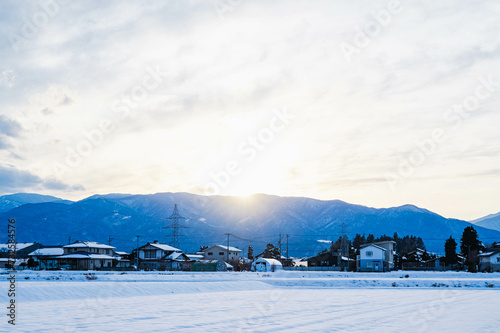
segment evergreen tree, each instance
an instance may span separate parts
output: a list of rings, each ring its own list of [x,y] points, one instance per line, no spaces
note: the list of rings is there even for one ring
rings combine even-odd
[[[457,262],[456,248],[457,246],[455,239],[450,236],[450,238],[445,241],[445,255],[446,263],[451,265],[452,264],[456,264]]]
[[[275,247],[273,244],[269,243],[263,253],[263,258],[268,258],[279,259],[281,258],[281,254],[280,253],[279,248]]]
[[[481,243],[478,238],[477,232],[474,228],[473,226],[469,226],[464,229],[461,240],[461,244],[460,249],[461,249],[461,253],[467,256],[469,256],[469,252],[472,251],[477,251],[481,248]]]
[[[375,239],[375,238],[373,234],[369,234],[366,240],[367,243],[373,243]]]
[[[482,249],[482,245],[478,238],[477,232],[472,225],[464,229],[461,240],[461,244],[460,248],[462,253],[466,256],[466,264],[468,267],[469,272],[477,272],[477,265],[479,261],[478,252]]]
[[[250,245],[248,248],[248,259],[249,259],[253,260],[254,256],[253,258],[253,247]]]

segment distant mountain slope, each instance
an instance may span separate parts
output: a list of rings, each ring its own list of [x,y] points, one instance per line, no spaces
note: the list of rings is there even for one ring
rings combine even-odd
[[[498,213],[489,215],[479,219],[470,222],[478,226],[500,231],[500,212]]]
[[[19,193],[16,194],[0,196],[0,212],[5,212],[17,207],[21,206],[25,204],[34,203],[56,202],[67,203],[71,203],[70,201],[64,200],[56,197],[44,195],[35,194],[31,193]]]
[[[278,244],[279,234],[282,233],[282,249],[286,249],[288,233],[288,245],[291,255],[308,255],[315,254],[329,246],[318,240],[336,240],[340,235],[342,223],[346,223],[348,236],[352,239],[356,233],[380,235],[385,234],[392,236],[396,232],[401,236],[413,234],[422,237],[429,250],[443,252],[445,239],[452,235],[458,242],[465,227],[470,226],[469,222],[445,218],[429,211],[412,205],[382,209],[350,204],[339,200],[327,201],[304,198],[255,195],[245,199],[220,196],[207,197],[186,193],[160,193],[149,195],[96,195],[71,204],[53,202],[23,205],[0,214],[0,237],[5,237],[7,219],[13,217],[17,219],[17,241],[35,241],[45,244],[66,244],[68,240],[85,239],[108,243],[111,237],[111,244],[123,250],[129,250],[136,246],[136,235],[140,235],[140,243],[156,240],[167,242],[170,230],[164,228],[169,222],[165,219],[171,215],[175,203],[179,206],[179,213],[187,219],[180,222],[188,228],[182,228],[179,232],[187,237],[180,238],[180,247],[186,251],[197,251],[201,245],[224,244],[228,241],[225,233],[231,233],[230,244],[242,248],[252,245],[258,253],[269,243]],[[476,226],[480,237],[487,242],[500,240],[500,232]]]

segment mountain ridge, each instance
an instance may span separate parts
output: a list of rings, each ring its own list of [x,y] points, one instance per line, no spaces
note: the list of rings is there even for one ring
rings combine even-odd
[[[463,229],[472,223],[455,219],[449,219],[423,208],[408,204],[397,207],[376,208],[353,204],[338,200],[324,200],[296,197],[283,197],[261,194],[243,198],[227,196],[204,196],[182,192],[178,193],[164,192],[152,194],[124,194],[94,195],[76,202],[62,203],[57,201],[25,204],[6,212],[0,212],[0,236],[5,237],[6,220],[13,217],[17,219],[18,241],[37,241],[43,244],[66,244],[69,239],[87,239],[107,243],[111,240],[113,245],[124,250],[129,250],[136,246],[136,235],[141,235],[140,243],[156,240],[168,242],[166,226],[175,204],[179,207],[179,213],[187,219],[180,223],[190,228],[181,228],[179,232],[187,237],[180,237],[180,246],[184,251],[194,252],[201,246],[227,242],[226,233],[231,233],[230,243],[241,248],[252,245],[258,252],[268,243],[277,244],[281,233],[283,244],[288,233],[289,239],[290,255],[313,255],[327,247],[318,240],[335,240],[340,236],[342,223],[346,223],[348,236],[351,240],[356,233],[392,236],[396,231],[400,237],[410,235],[421,236],[429,250],[443,252],[445,239],[451,235],[459,242]],[[500,231],[475,226],[484,243],[500,240]]]

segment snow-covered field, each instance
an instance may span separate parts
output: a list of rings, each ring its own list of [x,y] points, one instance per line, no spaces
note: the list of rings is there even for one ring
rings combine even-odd
[[[88,272],[17,272],[17,314],[15,330],[8,324],[5,314],[0,326],[0,331],[39,332],[278,332],[341,332],[345,331],[364,332],[500,332],[500,274],[484,274],[424,272],[361,273],[319,272],[231,273],[200,273],[136,272],[118,273],[96,272],[90,281]],[[0,270],[1,304],[8,305],[6,275]]]

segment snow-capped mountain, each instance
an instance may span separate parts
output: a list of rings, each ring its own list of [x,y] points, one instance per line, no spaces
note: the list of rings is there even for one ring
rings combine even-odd
[[[17,218],[17,241],[35,241],[45,244],[65,244],[70,240],[85,239],[108,243],[110,237],[112,245],[124,250],[129,250],[136,246],[136,235],[140,235],[140,243],[156,240],[168,243],[170,230],[164,228],[169,222],[166,218],[171,215],[174,205],[177,204],[181,215],[186,218],[180,223],[188,228],[180,228],[180,247],[186,251],[197,251],[201,245],[226,244],[227,238],[226,233],[231,233],[230,244],[242,248],[252,245],[257,253],[264,248],[268,242],[278,246],[279,234],[282,233],[282,248],[286,250],[287,238],[290,255],[314,254],[328,247],[322,240],[337,240],[341,233],[342,223],[346,225],[348,236],[352,239],[356,233],[380,235],[385,234],[392,236],[396,231],[399,236],[413,235],[422,237],[429,250],[443,252],[445,239],[451,235],[459,241],[464,228],[472,223],[446,218],[422,208],[411,205],[380,209],[351,204],[339,200],[325,201],[306,198],[272,196],[260,194],[245,198],[218,196],[207,197],[186,193],[159,193],[148,195],[96,195],[74,203],[47,202],[23,205],[0,214],[0,236],[6,238],[6,224],[8,218]],[[476,226],[480,237],[487,242],[500,241],[500,232]]]
[[[475,225],[490,229],[496,230],[500,231],[500,211],[499,213],[487,215],[487,216],[471,221],[471,223],[475,224]]]
[[[49,202],[72,203],[69,201],[65,200],[55,197],[46,195],[42,195],[31,193],[20,193],[16,194],[0,196],[0,212],[5,212],[17,207],[21,206],[25,204],[32,204]]]

